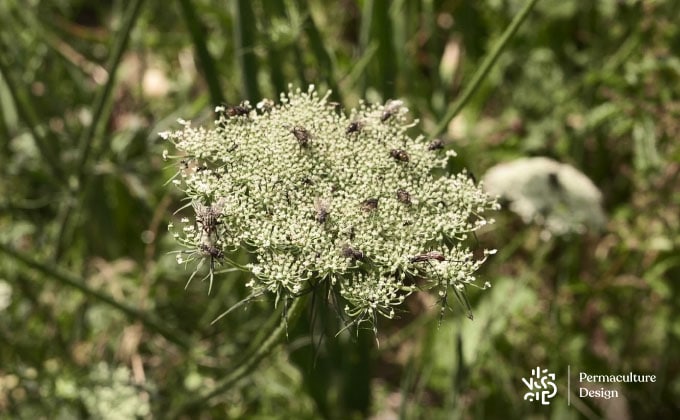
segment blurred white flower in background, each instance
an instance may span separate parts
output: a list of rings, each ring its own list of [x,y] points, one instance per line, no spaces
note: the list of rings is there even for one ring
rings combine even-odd
[[[489,169],[483,179],[484,188],[492,195],[496,195],[509,203],[509,208],[520,216],[525,223],[535,223],[544,227],[544,235],[546,239],[553,235],[561,235],[571,233],[583,233],[588,229],[597,230],[603,228],[606,220],[601,204],[602,196],[599,190],[588,177],[573,167],[545,157],[535,157],[533,158],[522,158],[506,163],[499,164]]]
[[[115,367],[100,361],[89,374],[89,379],[93,382],[88,386],[79,388],[81,398],[89,414],[98,419],[125,419],[148,418],[150,414],[150,406],[147,392],[137,387],[132,383],[129,368],[122,366]]]

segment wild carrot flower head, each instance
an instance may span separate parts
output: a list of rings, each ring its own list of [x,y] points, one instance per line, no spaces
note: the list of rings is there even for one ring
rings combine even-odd
[[[441,141],[427,142],[422,136],[413,138],[406,131],[416,124],[408,118],[408,110],[401,101],[390,101],[384,105],[362,104],[345,115],[326,96],[319,96],[312,86],[306,91],[292,90],[280,96],[278,104],[268,99],[254,106],[247,102],[231,107],[218,107],[214,128],[194,127],[189,121],[181,121],[182,130],[161,133],[178,151],[179,172],[173,182],[186,193],[195,214],[170,228],[186,251],[177,255],[180,263],[195,260],[229,264],[228,254],[241,247],[253,255],[247,269],[253,276],[248,285],[256,291],[274,293],[278,298],[295,296],[323,285],[331,290],[338,307],[355,322],[372,321],[379,314],[392,319],[396,306],[417,289],[435,289],[444,304],[450,290],[464,301],[464,288],[475,283],[474,273],[492,250],[477,259],[465,244],[466,236],[489,222],[484,213],[499,206],[464,173],[449,176],[445,171],[448,159],[456,154],[443,149]]]

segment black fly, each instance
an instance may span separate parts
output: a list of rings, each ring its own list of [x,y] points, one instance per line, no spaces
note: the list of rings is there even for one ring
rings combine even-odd
[[[295,137],[301,147],[308,147],[310,141],[311,135],[308,130],[301,126],[294,126],[291,130],[291,132]]]
[[[402,203],[407,205],[411,205],[412,204],[410,195],[407,190],[402,189],[398,189],[396,194],[397,196],[398,201]]]
[[[427,149],[427,150],[431,151],[440,150],[444,148],[444,144],[442,140],[438,138],[437,138],[428,144]]]
[[[405,162],[409,162],[410,158],[408,154],[405,150],[399,149],[392,149],[390,152],[390,156],[396,160],[398,161]]]
[[[346,244],[342,246],[342,255],[347,258],[349,258],[356,261],[363,261],[365,257],[364,253],[361,251],[351,247],[350,245]]]
[[[360,133],[363,127],[363,123],[360,121],[354,121],[350,123],[346,129],[346,134],[349,135],[357,133]]]
[[[220,220],[222,207],[219,201],[211,205],[205,205],[198,203],[192,203],[196,214],[196,221],[202,233],[206,235],[206,241],[211,242],[214,240],[219,240],[219,235],[218,228],[222,223]]]
[[[378,206],[378,198],[371,198],[364,200],[360,205],[362,211],[368,212],[376,210]]]

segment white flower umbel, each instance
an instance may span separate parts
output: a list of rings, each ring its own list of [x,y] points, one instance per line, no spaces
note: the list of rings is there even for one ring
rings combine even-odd
[[[525,223],[534,222],[544,227],[544,237],[549,238],[551,234],[561,235],[573,232],[582,233],[588,228],[599,230],[605,225],[605,216],[601,206],[602,197],[600,192],[588,177],[573,167],[544,157],[518,159],[511,162],[499,164],[489,169],[483,179],[485,190],[510,202],[509,208],[522,217]]]
[[[245,267],[254,277],[247,285],[257,291],[268,291],[280,297],[295,296],[326,284],[333,293],[335,303],[357,322],[375,319],[378,314],[393,318],[396,306],[417,289],[436,288],[444,305],[448,289],[454,288],[457,295],[475,280],[474,273],[490,252],[476,260],[463,244],[467,234],[492,221],[484,218],[484,213],[499,206],[464,174],[440,175],[454,152],[442,150],[442,142],[409,137],[407,130],[414,126],[402,101],[390,101],[385,105],[363,105],[344,114],[311,87],[305,92],[298,89],[282,95],[277,103],[267,99],[253,108],[249,103],[219,109],[214,129],[195,127],[183,120],[183,129],[163,134],[179,151],[177,181],[190,200],[195,217],[171,229],[180,244],[186,248],[178,262],[207,261],[212,268],[218,263],[230,264],[227,254],[241,247],[252,253],[252,263]]]

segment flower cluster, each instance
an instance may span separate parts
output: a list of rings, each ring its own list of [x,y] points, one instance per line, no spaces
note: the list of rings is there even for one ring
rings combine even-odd
[[[278,297],[295,296],[323,285],[330,289],[344,312],[357,322],[375,319],[377,314],[394,318],[396,306],[417,289],[436,289],[444,305],[448,291],[452,287],[457,297],[464,296],[464,287],[475,283],[474,273],[489,254],[477,258],[463,245],[469,233],[492,221],[482,215],[499,206],[464,173],[448,176],[444,170],[453,151],[445,150],[440,140],[428,142],[422,137],[411,138],[406,131],[415,125],[402,101],[390,101],[384,105],[362,104],[347,115],[310,87],[306,92],[299,89],[281,95],[278,103],[266,99],[253,107],[248,102],[216,109],[218,116],[213,129],[198,128],[181,119],[182,130],[161,133],[178,151],[179,170],[173,181],[191,201],[194,216],[181,219],[181,226],[171,226],[172,233],[187,250],[178,253],[178,263],[196,260],[210,263],[211,283],[214,264],[231,262],[227,255],[239,248],[250,251],[252,263],[245,267],[254,278],[247,284],[257,291],[275,293]]]
[[[496,195],[509,202],[509,209],[521,216],[525,223],[535,223],[543,228],[542,237],[547,240],[551,237],[575,233],[582,234],[588,229],[597,231],[602,229],[606,223],[606,217],[602,208],[602,194],[588,177],[572,166],[543,157],[533,157],[531,158],[522,158],[496,165],[489,169],[483,178],[484,186],[488,193]]]

